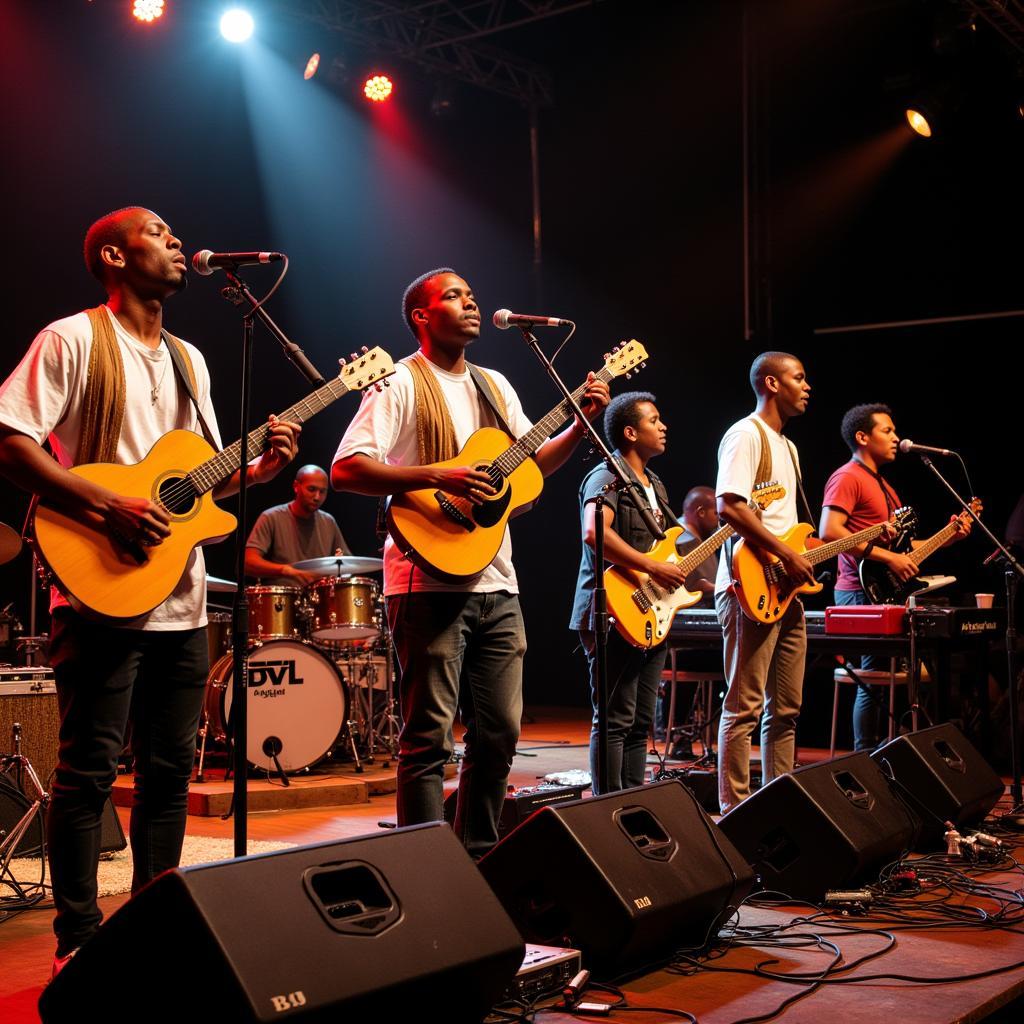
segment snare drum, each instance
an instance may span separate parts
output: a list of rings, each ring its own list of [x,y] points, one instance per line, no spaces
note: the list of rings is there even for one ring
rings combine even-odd
[[[309,592],[312,609],[312,636],[318,640],[352,641],[373,639],[380,633],[380,621],[377,601],[379,590],[377,584],[371,579],[359,577],[327,577],[310,584]]]
[[[299,620],[300,590],[283,586],[251,586],[246,588],[249,609],[248,622],[250,643],[256,643],[279,639],[294,639],[300,636]]]
[[[209,656],[209,664],[211,668],[221,657],[232,649],[231,637],[232,633],[232,614],[228,612],[209,612],[207,616],[208,622],[206,626]]]
[[[269,750],[278,749],[278,759],[285,772],[295,772],[314,765],[330,752],[348,719],[348,694],[342,678],[331,661],[307,643],[296,640],[275,640],[264,644],[248,656],[247,761],[260,770],[277,770]],[[231,705],[231,683],[233,675],[233,654],[224,655],[212,668],[207,684],[204,708],[210,736],[221,743],[225,740],[227,720]]]

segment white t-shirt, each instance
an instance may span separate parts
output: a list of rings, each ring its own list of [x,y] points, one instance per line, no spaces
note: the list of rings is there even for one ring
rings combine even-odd
[[[0,387],[0,423],[42,444],[48,439],[61,466],[72,467],[80,439],[81,417],[93,333],[87,313],[82,312],[50,324],[37,335],[21,363]],[[142,460],[161,436],[177,428],[201,433],[194,404],[179,385],[165,344],[153,351],[129,334],[107,308],[119,345],[124,368],[126,391],[126,408],[115,458],[117,464],[133,464]],[[146,615],[130,620],[110,620],[110,624],[125,628],[166,631],[200,627],[206,624],[205,561],[200,547],[191,553],[183,576],[167,600]],[[209,373],[201,352],[185,342],[195,375],[197,397],[219,448],[220,439],[211,400]],[[54,588],[51,594],[51,608],[68,603]]]
[[[718,456],[719,466],[715,490],[716,496],[734,494],[750,500],[755,483],[764,482],[755,480],[761,454],[760,434],[749,416],[729,427],[720,444]],[[793,459],[799,464],[799,457],[794,445],[758,417],[770,444],[772,464],[772,478],[785,488],[785,496],[769,505],[762,515],[762,523],[769,532],[780,535],[798,523],[798,508],[797,504],[798,484]],[[727,590],[732,581],[729,560],[724,553],[720,558],[715,587],[716,594]],[[727,545],[722,552],[730,550]]]
[[[360,453],[390,465],[407,466],[419,464],[414,380],[406,364],[399,363],[389,387],[378,393],[373,388],[365,391],[360,407],[341,440],[333,462]],[[403,556],[389,535],[384,547],[384,591],[386,595],[404,594],[410,590],[410,572],[412,576],[411,591],[487,592],[506,591],[518,594],[518,585],[512,561],[511,539],[507,527],[498,554],[480,575],[469,582],[448,584],[424,573]],[[438,381],[452,420],[457,444],[460,450],[475,431],[485,426],[497,426],[490,408],[482,412],[483,401],[468,370],[461,374],[450,373],[428,362]],[[488,374],[500,391],[506,405],[508,424],[518,439],[533,426],[523,412],[519,398],[505,377],[496,371],[488,370]]]

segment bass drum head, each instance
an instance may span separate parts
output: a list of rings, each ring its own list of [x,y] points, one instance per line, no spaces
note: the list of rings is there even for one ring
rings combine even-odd
[[[256,769],[277,771],[271,752],[276,747],[278,760],[285,772],[295,772],[314,765],[330,752],[348,719],[348,696],[343,680],[330,660],[306,643],[294,640],[274,640],[253,650],[248,657],[248,685],[247,759]],[[222,686],[221,704],[225,722],[230,714],[233,667],[232,655],[224,655],[211,672],[211,683]]]

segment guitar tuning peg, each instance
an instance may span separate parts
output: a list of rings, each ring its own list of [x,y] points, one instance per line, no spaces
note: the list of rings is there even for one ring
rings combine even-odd
[[[604,360],[606,361],[610,360],[611,356],[611,354],[607,352],[606,351],[603,355]]]
[[[612,352],[615,353],[619,352],[621,346],[617,345],[613,347]]]
[[[383,383],[378,381],[374,385],[375,390],[379,393],[383,391]]]
[[[354,361],[358,359],[359,357],[357,353],[356,352],[352,352],[351,354],[350,352],[350,359]]]
[[[632,373],[628,372],[624,375],[626,380],[630,380],[632,377]]]
[[[338,361],[340,367],[344,367],[345,366],[347,362],[345,358],[341,357]]]
[[[646,369],[647,365],[646,362],[644,362],[640,364],[640,368],[642,369]]]
[[[382,383],[383,383],[384,387],[390,387],[390,378],[385,378]]]
[[[365,354],[369,351],[368,346],[363,345],[360,350],[362,354]]]

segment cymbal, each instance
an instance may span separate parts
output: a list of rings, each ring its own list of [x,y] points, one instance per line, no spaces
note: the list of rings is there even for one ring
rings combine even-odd
[[[206,577],[207,590],[211,592],[234,593],[237,589],[236,581],[219,578],[208,574]]]
[[[325,575],[351,575],[381,571],[383,567],[383,559],[375,557],[351,555],[335,555],[310,559],[294,563],[293,567],[302,571],[315,572],[320,572]]]
[[[0,564],[6,563],[16,557],[21,550],[22,542],[20,535],[8,525],[0,523]]]

